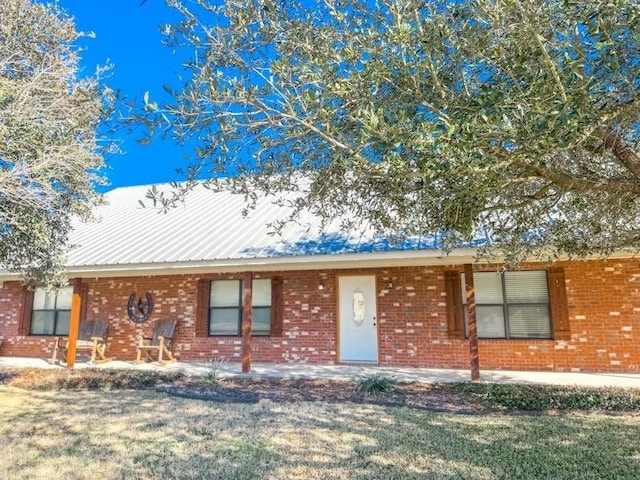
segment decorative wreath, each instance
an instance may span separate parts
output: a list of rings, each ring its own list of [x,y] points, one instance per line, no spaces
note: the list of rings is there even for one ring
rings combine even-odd
[[[146,303],[140,296],[136,304],[136,293],[134,292],[130,295],[127,307],[127,312],[131,321],[137,324],[143,323],[149,319],[153,311],[153,299],[151,293],[147,292],[146,295]]]
[[[357,290],[353,292],[352,296],[353,302],[352,300],[353,319],[356,325],[360,325],[363,321],[365,316],[365,299],[364,294],[360,291]]]

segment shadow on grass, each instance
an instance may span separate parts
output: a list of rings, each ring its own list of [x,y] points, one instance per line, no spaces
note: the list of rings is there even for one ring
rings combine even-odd
[[[48,478],[50,469],[55,468],[56,477],[98,478],[374,478],[640,478],[640,446],[636,440],[640,429],[639,417],[605,417],[596,415],[522,416],[481,415],[471,416],[439,414],[404,408],[386,408],[372,405],[304,403],[227,404],[177,398],[150,391],[84,391],[28,392],[2,387],[0,410],[0,434],[6,442],[0,448],[0,474],[5,478]]]
[[[4,371],[0,371],[0,385],[10,383],[12,379],[16,378],[18,376],[18,372],[9,370],[2,370]]]

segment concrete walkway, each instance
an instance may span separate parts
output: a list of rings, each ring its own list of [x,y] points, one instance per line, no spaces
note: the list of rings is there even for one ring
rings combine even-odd
[[[130,362],[120,361],[112,361],[101,365],[90,365],[86,363],[76,363],[76,368],[156,370],[170,372],[180,372],[188,375],[201,376],[209,374],[214,367],[219,376],[225,378],[235,377],[246,378],[296,378],[352,380],[371,374],[378,373],[399,381],[430,383],[466,382],[470,380],[469,370],[420,368],[338,365],[286,364],[253,363],[251,374],[242,374],[240,363],[220,363],[212,367],[212,363],[190,363],[180,362],[166,365],[150,364],[136,365]],[[493,371],[485,370],[481,372],[482,380],[487,383],[516,383],[597,386],[611,386],[640,388],[640,374],[608,373],[543,372],[523,371]],[[36,368],[55,369],[64,368],[57,365],[51,365],[45,360],[32,358],[0,357],[0,368]]]

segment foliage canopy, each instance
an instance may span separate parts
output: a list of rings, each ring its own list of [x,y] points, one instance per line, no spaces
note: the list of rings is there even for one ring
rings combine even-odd
[[[104,114],[109,91],[101,91],[97,77],[77,78],[79,58],[74,43],[82,34],[76,31],[74,23],[56,7],[25,0],[3,0],[0,5],[0,265],[9,270],[21,273],[26,281],[58,285],[63,281],[62,270],[72,218],[88,218],[92,206],[98,199],[93,187],[99,179],[95,172],[102,164],[96,130]]]
[[[344,229],[368,225],[393,238],[440,233],[445,248],[474,240],[504,252],[511,262],[532,256],[608,254],[620,249],[638,250],[640,235],[640,4],[635,0],[579,1],[489,0],[427,1],[419,0],[321,0],[316,1],[242,0],[180,2],[169,1],[184,17],[179,24],[164,26],[168,45],[187,47],[192,53],[185,84],[166,105],[145,104],[150,117],[179,140],[199,142],[190,176],[212,176],[211,187],[220,187],[220,175],[237,175],[231,187],[251,197],[255,188],[272,194],[293,189],[300,192],[295,209],[308,208],[327,219],[345,216]],[[177,191],[175,197],[155,198],[167,207],[185,192]]]

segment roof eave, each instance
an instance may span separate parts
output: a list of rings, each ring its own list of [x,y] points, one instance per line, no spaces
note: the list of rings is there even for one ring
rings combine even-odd
[[[477,248],[459,248],[446,252],[437,249],[335,254],[279,257],[237,258],[230,259],[126,264],[114,264],[71,266],[65,270],[69,278],[99,278],[216,273],[232,273],[250,271],[256,272],[275,271],[332,270],[364,268],[387,268],[409,266],[430,266],[459,265],[476,262]],[[637,257],[635,253],[625,252],[616,252],[606,258],[616,259]],[[0,271],[0,282],[20,279],[18,275]],[[585,260],[603,259],[605,257],[595,255],[580,259]],[[562,257],[557,260],[569,260],[569,258]],[[540,262],[538,258],[529,261]]]
[[[95,278],[216,273],[228,273],[250,271],[283,271],[333,269],[376,268],[424,265],[449,265],[467,263],[473,263],[476,252],[472,247],[463,249],[456,249],[447,254],[441,250],[397,251],[356,253],[280,257],[236,258],[230,259],[128,264],[115,264],[71,266],[65,270],[69,278]],[[15,274],[0,274],[0,281],[14,280],[19,276]]]

